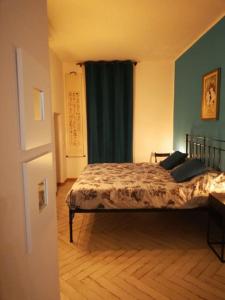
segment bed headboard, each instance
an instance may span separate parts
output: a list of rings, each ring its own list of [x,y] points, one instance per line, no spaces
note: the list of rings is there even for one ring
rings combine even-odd
[[[221,140],[216,138],[210,138],[203,136],[197,136],[189,134],[186,134],[186,152],[190,158],[198,158],[202,160],[208,168],[209,167],[210,167],[217,170],[225,170],[225,140]]]

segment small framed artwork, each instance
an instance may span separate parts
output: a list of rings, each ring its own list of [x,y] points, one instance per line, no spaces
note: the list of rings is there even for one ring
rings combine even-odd
[[[201,115],[201,119],[204,120],[217,120],[219,115],[219,104],[220,76],[220,68],[218,68],[204,75],[202,81],[202,96]]]

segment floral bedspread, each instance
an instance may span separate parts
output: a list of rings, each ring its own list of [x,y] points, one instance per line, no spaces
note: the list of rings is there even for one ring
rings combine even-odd
[[[66,199],[68,205],[72,208],[92,209],[123,208],[172,208],[193,208],[207,205],[208,195],[210,191],[221,192],[225,192],[222,187],[221,183],[225,181],[225,174],[211,171],[183,183],[176,183],[168,171],[163,169],[159,164],[141,163],[123,163],[119,164],[113,163],[105,163],[103,164],[91,164],[86,167],[78,179],[73,185]]]

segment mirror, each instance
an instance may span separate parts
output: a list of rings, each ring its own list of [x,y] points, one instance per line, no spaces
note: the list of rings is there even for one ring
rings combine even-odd
[[[38,183],[38,192],[39,208],[39,212],[41,212],[47,205],[47,183],[45,178],[42,182]]]
[[[38,121],[44,120],[44,92],[36,88],[33,88],[33,95],[34,113],[34,119]]]

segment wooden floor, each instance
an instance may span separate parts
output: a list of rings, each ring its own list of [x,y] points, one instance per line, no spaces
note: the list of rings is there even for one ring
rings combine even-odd
[[[206,225],[207,218],[206,213],[193,212],[178,213],[174,212],[115,214],[80,214],[75,217],[74,230],[75,243],[70,245],[68,235],[68,211],[65,201],[66,194],[70,187],[70,182],[59,188],[57,200],[58,224],[59,266],[60,270],[61,300],[76,299],[121,299],[125,300],[130,299],[170,299],[174,300],[197,299],[209,299],[214,300],[225,299],[225,265],[220,262],[207,246],[205,239]]]

